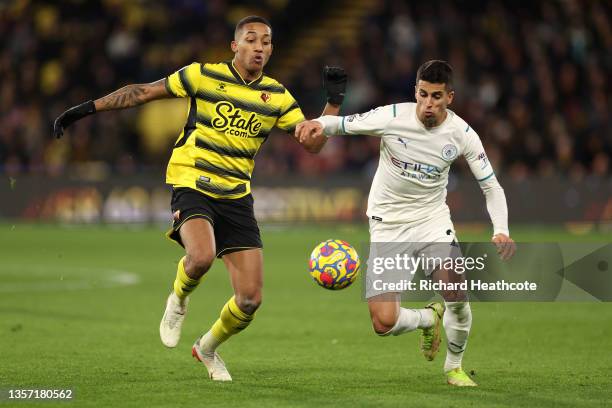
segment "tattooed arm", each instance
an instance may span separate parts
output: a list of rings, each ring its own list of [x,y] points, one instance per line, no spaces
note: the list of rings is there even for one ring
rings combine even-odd
[[[164,79],[146,84],[136,84],[128,85],[115,91],[108,95],[94,101],[96,111],[103,111],[127,108],[143,104],[153,100],[173,97],[166,88]]]
[[[147,84],[137,84],[129,85],[119,89],[108,95],[94,101],[91,100],[71,108],[63,113],[54,121],[53,134],[58,138],[62,136],[65,129],[76,121],[95,112],[127,108],[143,104],[153,100],[174,97],[167,89],[165,85],[165,79]]]

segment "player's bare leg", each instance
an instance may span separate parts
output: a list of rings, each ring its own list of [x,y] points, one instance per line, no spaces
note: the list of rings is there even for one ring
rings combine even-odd
[[[445,301],[446,309],[443,320],[447,339],[447,354],[444,369],[449,384],[459,386],[474,386],[478,385],[462,370],[462,358],[467,345],[468,336],[471,327],[472,317],[470,305],[468,301],[467,294],[461,290],[450,290],[440,292]],[[464,281],[464,274],[458,274],[451,270],[442,269],[434,272],[432,275],[432,281],[436,282],[440,281],[448,283],[456,283]]]
[[[397,322],[400,306],[400,298],[398,293],[384,293],[368,299],[368,306],[373,328],[376,333],[381,336],[388,335]]]
[[[262,300],[263,276],[263,251],[259,248],[252,249],[235,252],[223,256],[223,260],[228,270],[238,306],[244,313],[251,315],[259,308]]]
[[[196,341],[192,352],[194,356],[206,366],[211,379],[221,381],[231,381],[231,377],[223,362],[216,351],[217,347],[233,335],[245,329],[253,319],[255,311],[259,308],[262,298],[263,276],[263,253],[260,247],[231,253],[223,256],[223,260],[228,270],[235,295],[229,300],[221,311],[221,315],[209,331]]]
[[[438,320],[435,314],[436,310],[429,305],[423,309],[409,309],[400,307],[400,293],[384,293],[368,299],[368,306],[374,330],[378,335],[383,336],[393,335],[395,336],[412,331],[418,328],[426,330],[435,327]]]
[[[166,302],[166,308],[160,324],[160,337],[163,344],[168,347],[176,347],[180,339],[182,325],[186,314],[189,294],[195,289],[204,275],[209,269],[215,259],[215,242],[213,229],[208,220],[201,218],[194,218],[186,221],[181,227],[179,231],[185,250],[186,254],[179,262],[177,269],[177,275],[173,289]]]

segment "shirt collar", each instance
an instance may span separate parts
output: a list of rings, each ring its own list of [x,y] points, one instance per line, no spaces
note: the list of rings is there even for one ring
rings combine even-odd
[[[259,77],[254,80],[250,82],[248,82],[241,76],[239,72],[236,68],[233,60],[232,60],[228,62],[228,67],[232,73],[236,78],[238,81],[246,85],[255,85],[259,83],[263,78],[263,72],[261,73]]]

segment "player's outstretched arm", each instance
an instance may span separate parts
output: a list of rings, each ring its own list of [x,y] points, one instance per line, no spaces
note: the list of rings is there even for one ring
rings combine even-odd
[[[323,71],[323,83],[327,98],[327,102],[321,116],[337,116],[340,111],[340,107],[343,101],[346,89],[347,77],[346,73],[343,68],[326,66]],[[299,136],[298,129],[304,128],[299,126],[312,121],[306,121],[299,124],[296,128],[294,135],[300,144],[308,151],[312,153],[319,153],[327,141],[327,137],[321,132],[318,134],[312,134],[308,137]]]
[[[94,101],[90,100],[81,104],[71,108],[64,112],[54,121],[53,134],[58,138],[62,136],[65,129],[73,123],[82,118],[100,111],[122,109],[137,106],[153,100],[173,97],[166,88],[164,79],[158,81],[146,84],[136,84],[128,85],[117,90],[108,95]]]
[[[392,104],[375,108],[367,112],[351,115],[344,117],[340,116],[324,115],[315,119],[303,122],[297,125],[295,133],[295,137],[302,143],[310,139],[318,140],[320,138],[326,138],[337,135],[367,135],[381,137],[384,133],[388,123],[396,117],[396,106]]]
[[[128,85],[115,91],[108,95],[94,101],[95,105],[96,111],[103,111],[127,108],[137,106],[153,100],[174,97],[167,89],[165,85],[165,78],[155,82],[144,84],[136,84]]]

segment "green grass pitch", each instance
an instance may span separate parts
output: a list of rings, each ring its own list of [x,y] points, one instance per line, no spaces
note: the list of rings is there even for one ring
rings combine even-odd
[[[163,231],[157,228],[67,227],[0,223],[0,390],[32,388],[74,388],[73,402],[48,403],[44,406],[112,407],[229,406],[249,407],[364,406],[500,407],[509,406],[599,407],[610,403],[612,330],[612,304],[599,303],[473,303],[474,322],[463,368],[474,371],[477,389],[458,389],[447,386],[442,371],[444,351],[431,363],[419,354],[417,333],[379,339],[371,329],[366,305],[361,299],[360,282],[343,291],[333,292],[317,287],[306,272],[307,258],[314,244],[331,237],[346,239],[358,248],[368,239],[365,227],[340,226],[264,228],[265,258],[264,302],[252,326],[219,349],[235,381],[230,384],[212,383],[190,354],[191,342],[211,325],[231,291],[222,262],[216,262],[207,279],[193,294],[180,345],[172,350],[163,347],[158,337],[158,326],[182,250],[163,238]],[[534,228],[513,230],[516,240],[577,240],[557,230]],[[10,402],[4,399],[0,406],[41,406],[39,402]],[[461,240],[487,239],[486,235],[464,233],[458,228]],[[610,237],[589,235],[579,239],[607,241]]]

